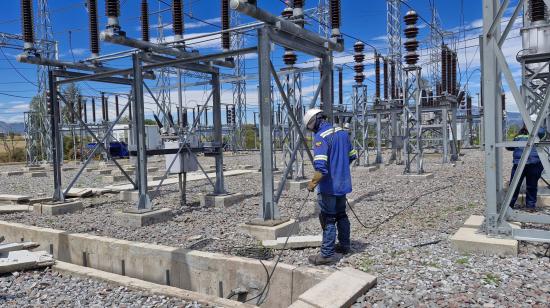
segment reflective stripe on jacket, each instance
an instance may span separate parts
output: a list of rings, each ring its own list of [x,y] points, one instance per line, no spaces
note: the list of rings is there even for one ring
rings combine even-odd
[[[323,178],[319,184],[319,192],[337,196],[342,196],[352,191],[350,163],[357,158],[357,150],[353,149],[348,133],[341,128],[332,126],[329,122],[323,122],[320,126],[319,131],[315,134],[313,147],[314,157],[314,168],[323,174]]]

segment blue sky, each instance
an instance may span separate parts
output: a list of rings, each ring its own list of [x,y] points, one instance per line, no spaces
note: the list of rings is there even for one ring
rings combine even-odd
[[[462,83],[469,77],[469,90],[474,96],[479,90],[479,77],[477,71],[479,64],[479,55],[475,38],[479,33],[476,27],[481,26],[481,1],[477,0],[450,1],[438,0],[430,0],[436,2],[443,28],[455,32],[461,29],[471,29],[460,34],[466,41],[457,45],[459,49]],[[65,60],[84,59],[89,55],[88,46],[87,15],[84,5],[84,1],[50,0],[49,3],[55,40],[59,41],[59,57]],[[15,61],[18,50],[1,48],[8,60],[0,52],[0,93],[12,95],[0,95],[0,121],[20,122],[28,104],[29,99],[12,96],[32,97],[35,93],[37,88],[27,82],[10,67],[12,63],[26,79],[36,82],[36,68],[31,65],[20,64]],[[361,39],[375,46],[385,53],[386,17],[386,2],[382,0],[342,0],[342,32]],[[186,37],[219,30],[220,0],[184,0],[184,11],[191,16],[208,21],[212,26],[185,15]],[[19,1],[0,1],[0,11],[5,12],[0,19],[0,32],[20,34]],[[139,0],[122,0],[122,9],[121,24],[128,36],[139,38]],[[79,85],[85,95],[98,95],[97,90],[127,93],[129,88],[119,86],[89,83]],[[203,87],[187,88],[185,94],[190,106],[201,102],[206,95]],[[429,20],[431,16],[428,0],[411,0],[407,2],[418,11],[420,15]],[[258,0],[260,7],[273,13],[280,13],[284,6],[279,0]],[[220,51],[219,40],[210,41],[192,45],[205,54]],[[310,96],[318,76],[314,74],[307,74],[303,77],[304,83],[304,97]],[[336,63],[351,61],[351,52],[354,40],[346,38],[346,52],[335,55]],[[257,100],[255,90],[258,81],[248,81],[247,96],[251,113]],[[345,99],[350,97],[353,75],[351,69],[345,69]],[[368,55],[373,52],[367,48],[367,85],[372,89],[373,64]],[[256,74],[257,58],[251,55],[246,61],[247,73]],[[230,85],[223,85],[222,101],[229,104],[232,98]],[[100,22],[100,30],[104,28],[106,20],[103,7],[104,1],[98,1]],[[107,53],[123,49],[103,42],[100,52]],[[156,0],[149,0],[150,12],[167,7]],[[282,66],[280,59],[281,49],[273,53],[273,60],[276,66]],[[425,39],[428,34],[428,28],[424,25],[421,30],[420,39]],[[170,12],[162,14],[163,23],[171,23]],[[152,27],[158,26],[158,15],[152,15],[150,22]],[[311,8],[317,5],[317,0],[308,0],[305,8]],[[129,64],[125,61],[119,61],[109,66],[123,67]],[[247,36],[247,45],[253,45],[255,40],[253,36]],[[164,31],[169,40],[172,32],[169,26]],[[304,55],[299,55],[299,62],[312,59]],[[151,37],[157,37],[155,28],[151,28]],[[246,22],[251,20],[243,17],[241,21]],[[404,15],[407,9],[404,5],[402,9]],[[176,99],[175,93],[171,93],[172,99]],[[310,29],[316,29],[316,25],[312,24]],[[149,106],[149,110],[153,110],[155,106]],[[510,55],[515,53],[511,50]]]

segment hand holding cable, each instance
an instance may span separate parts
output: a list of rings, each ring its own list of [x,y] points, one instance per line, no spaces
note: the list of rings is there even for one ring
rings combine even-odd
[[[312,179],[310,181],[307,186],[307,190],[310,192],[313,192],[323,177],[322,173],[318,171],[315,171],[315,172]]]

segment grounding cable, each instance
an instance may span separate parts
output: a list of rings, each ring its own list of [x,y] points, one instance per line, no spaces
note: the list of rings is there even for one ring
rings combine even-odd
[[[245,303],[253,300],[258,299],[256,305],[260,305],[264,302],[267,297],[267,293],[274,273],[285,250],[290,237],[294,232],[299,220],[301,216],[302,211],[309,198],[311,192],[308,189],[308,193],[304,201],[300,206],[297,214],[295,219],[295,223],[293,224],[291,229],[280,252],[277,257],[277,259],[270,273],[267,272],[267,268],[260,259],[260,261],[266,271],[267,276],[267,280],[265,285],[262,290],[259,294],[245,301]]]

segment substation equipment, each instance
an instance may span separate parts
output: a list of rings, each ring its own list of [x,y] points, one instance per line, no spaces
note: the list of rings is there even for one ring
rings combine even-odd
[[[550,215],[539,213],[528,213],[512,208],[510,204],[514,191],[521,185],[520,180],[531,150],[536,148],[545,170],[550,170],[548,155],[550,142],[538,139],[537,132],[548,119],[550,100],[549,81],[548,76],[550,61],[550,25],[549,14],[550,0],[521,0],[516,4],[510,5],[510,1],[483,0],[482,70],[482,88],[484,115],[486,202],[485,219],[480,231],[492,237],[505,237],[519,240],[550,243],[550,232],[546,227],[550,222]],[[506,141],[503,126],[503,106],[501,98],[503,78],[512,94],[523,121],[529,133],[528,141]],[[523,26],[520,31],[523,45],[518,49],[517,60],[522,67],[521,85],[517,83],[503,50],[505,42],[509,38],[514,25],[522,14]],[[503,151],[504,147],[525,147],[515,174],[507,188],[504,187],[504,172]],[[510,20],[503,20],[503,14],[509,11],[513,12]],[[512,228],[510,222],[522,222],[522,228]]]
[[[53,157],[54,183],[53,202],[62,202],[69,191],[98,151],[109,152],[105,144],[112,134],[112,130],[127,111],[130,118],[130,155],[134,156],[137,168],[134,179],[123,169],[117,159],[110,157],[113,163],[140,194],[134,210],[138,212],[150,211],[152,207],[147,181],[147,156],[166,155],[168,159],[165,174],[156,189],[158,190],[169,173],[184,175],[189,171],[194,171],[197,166],[206,174],[196,157],[196,152],[215,158],[216,174],[215,181],[206,176],[213,187],[213,195],[226,195],[223,176],[222,119],[220,96],[220,78],[219,67],[233,67],[231,56],[256,52],[256,47],[238,50],[226,50],[217,54],[202,55],[195,51],[187,51],[183,39],[183,22],[182,1],[175,0],[172,4],[175,42],[171,44],[160,44],[149,41],[149,34],[147,0],[141,2],[142,39],[134,39],[125,35],[119,22],[120,10],[120,1],[110,0],[105,1],[106,15],[108,19],[106,29],[100,34],[98,29],[97,4],[95,0],[89,0],[87,4],[89,9],[91,57],[83,62],[67,62],[49,58],[39,54],[35,46],[32,0],[21,0],[24,42],[24,53],[18,56],[18,61],[48,67],[48,94],[51,131]],[[144,80],[156,78],[154,70],[169,68],[196,72],[210,76],[211,92],[207,101],[212,99],[212,108],[214,129],[212,142],[200,142],[193,134],[199,115],[194,120],[191,127],[184,127],[185,121],[178,118],[178,124],[174,123],[171,115],[156,98]],[[119,111],[115,120],[109,122],[107,104],[103,104],[103,117],[108,126],[101,138],[94,132],[93,126],[85,122],[82,117],[59,90],[60,85],[88,81],[129,86],[130,97]],[[67,106],[73,120],[76,120],[96,144],[75,176],[63,190],[61,181],[62,145],[60,122],[60,112],[62,103]],[[147,92],[148,92],[170,126],[163,138],[165,146],[159,149],[146,149],[144,98]],[[113,55],[99,56],[99,40],[100,36],[103,41],[132,48],[131,50]],[[123,69],[110,68],[107,64],[110,60],[124,58],[131,60],[131,67]],[[226,42],[223,37],[224,47]]]

